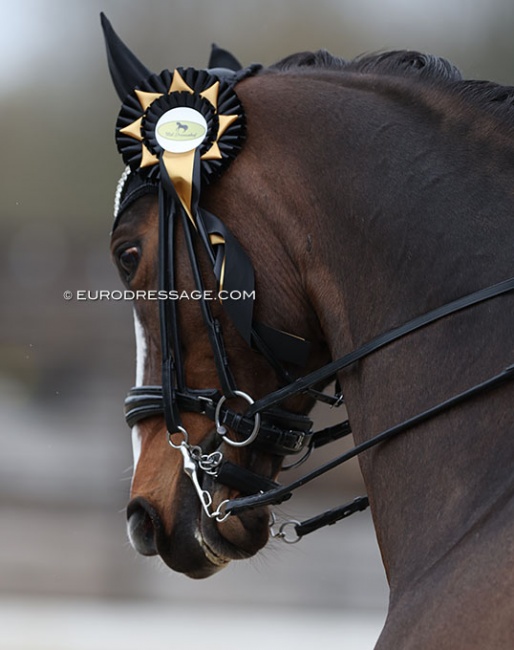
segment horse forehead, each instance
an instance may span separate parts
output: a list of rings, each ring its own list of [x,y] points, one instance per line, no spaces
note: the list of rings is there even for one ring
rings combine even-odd
[[[111,236],[111,241],[114,245],[119,241],[133,237],[145,235],[147,237],[158,234],[158,204],[157,197],[152,194],[148,194],[139,198],[121,214]]]

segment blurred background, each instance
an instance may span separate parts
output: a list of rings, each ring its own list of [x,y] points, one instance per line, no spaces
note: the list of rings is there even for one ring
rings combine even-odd
[[[434,0],[414,3],[406,0],[258,0],[144,0],[1,0],[0,45],[0,127],[2,154],[0,205],[1,266],[0,382],[0,649],[7,650],[134,648],[158,642],[164,648],[183,642],[192,647],[252,648],[276,642],[283,648],[306,648],[322,639],[352,650],[372,648],[385,618],[387,587],[369,515],[365,512],[293,546],[273,543],[252,561],[235,564],[207,581],[193,582],[135,554],[126,542],[124,511],[131,473],[131,440],[123,419],[122,401],[133,381],[135,356],[130,303],[64,300],[64,290],[121,288],[108,253],[114,188],[123,167],[112,138],[119,105],[106,66],[98,12],[105,11],[118,33],[152,71],[179,66],[205,67],[213,41],[233,52],[242,63],[271,63],[295,51],[323,48],[347,58],[369,51],[410,48],[446,56],[459,66],[466,77],[485,78],[508,84],[514,82],[514,4],[509,0]],[[354,466],[298,494],[287,514],[307,517],[363,492],[358,467]]]

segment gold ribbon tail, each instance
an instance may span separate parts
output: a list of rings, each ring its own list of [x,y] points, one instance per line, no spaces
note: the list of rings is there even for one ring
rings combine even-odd
[[[163,152],[163,162],[169,177],[174,187],[180,201],[192,223],[196,226],[194,217],[192,213],[192,192],[194,172],[195,156],[195,150],[178,154],[166,151]]]

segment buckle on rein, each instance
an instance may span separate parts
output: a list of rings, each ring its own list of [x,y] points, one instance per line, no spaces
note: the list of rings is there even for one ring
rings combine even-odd
[[[183,461],[183,471],[191,480],[205,514],[220,523],[226,520],[232,513],[226,512],[225,507],[230,499],[223,500],[214,511],[213,507],[213,497],[207,490],[203,489],[198,476],[199,470],[215,478],[218,476],[220,467],[223,461],[223,454],[219,451],[215,451],[210,454],[204,454],[200,446],[190,445],[188,434],[184,427],[178,426],[177,431],[172,433],[168,432],[168,444],[181,452]],[[260,430],[261,416],[257,412],[254,417],[254,426],[249,436],[241,441],[236,441],[229,438],[226,427],[221,424],[220,419],[221,408],[227,397],[222,395],[217,403],[214,418],[217,432],[228,445],[235,447],[244,447],[254,442]],[[245,392],[236,390],[233,395],[245,398],[250,406],[255,401]],[[183,440],[177,444],[172,440],[172,436],[178,433],[183,436]]]

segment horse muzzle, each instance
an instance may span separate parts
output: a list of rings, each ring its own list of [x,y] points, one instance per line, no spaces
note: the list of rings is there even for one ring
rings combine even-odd
[[[131,500],[127,508],[127,530],[130,543],[139,554],[146,556],[159,556],[169,568],[193,578],[206,578],[221,570],[232,560],[245,559],[254,555],[268,542],[269,528],[269,518],[267,509],[263,508],[243,514],[239,517],[232,516],[221,522],[208,516],[202,508],[189,480],[184,475],[173,501],[181,507],[172,507],[168,504],[158,504],[155,498],[150,499],[143,496],[137,496]],[[213,485],[205,485],[206,489],[212,490],[214,504],[218,504],[229,497],[229,490],[225,486]]]

